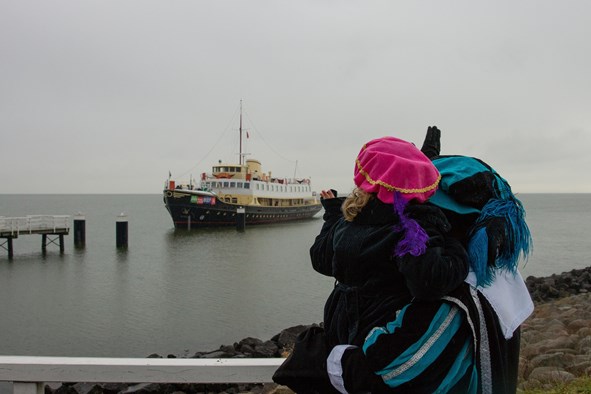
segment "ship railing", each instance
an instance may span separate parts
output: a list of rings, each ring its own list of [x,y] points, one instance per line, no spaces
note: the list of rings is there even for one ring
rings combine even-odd
[[[281,358],[225,358],[221,359],[187,358],[99,358],[65,357],[7,356],[0,356],[0,381],[13,383],[13,394],[39,394],[44,393],[45,384],[54,383],[82,382],[89,383],[127,383],[131,384],[148,383],[271,383],[273,374],[285,359]]]

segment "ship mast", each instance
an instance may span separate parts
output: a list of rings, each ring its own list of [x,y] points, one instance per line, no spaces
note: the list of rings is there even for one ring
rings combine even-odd
[[[242,141],[242,100],[240,100],[240,116],[239,131],[240,137],[239,156],[239,164],[242,165],[243,163]]]

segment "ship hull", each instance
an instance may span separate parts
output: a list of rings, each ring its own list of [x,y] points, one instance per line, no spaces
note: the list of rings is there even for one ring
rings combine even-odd
[[[238,226],[240,218],[237,208],[244,208],[244,222],[246,226],[264,224],[274,224],[309,219],[318,213],[321,209],[321,204],[285,207],[257,206],[230,204],[219,200],[209,193],[202,193],[191,191],[165,190],[163,196],[165,205],[172,218],[175,228],[188,229],[211,227]]]

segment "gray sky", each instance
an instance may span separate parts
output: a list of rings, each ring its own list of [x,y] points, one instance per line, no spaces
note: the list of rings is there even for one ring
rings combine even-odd
[[[514,192],[591,192],[591,22],[591,1],[547,0],[444,1],[256,0],[227,1],[223,0],[0,0],[0,193],[160,193],[170,170],[174,177],[197,177],[218,160],[237,160],[239,101],[244,99],[244,125],[249,134],[247,148],[275,177],[310,176],[315,190],[332,187],[347,193],[352,187],[353,160],[364,142],[388,134],[421,144],[428,125],[437,125],[443,131],[442,153],[478,156],[493,166],[511,183]]]

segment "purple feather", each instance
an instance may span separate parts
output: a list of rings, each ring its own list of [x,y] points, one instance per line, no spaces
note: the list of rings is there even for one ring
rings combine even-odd
[[[394,197],[394,208],[400,219],[400,223],[393,230],[403,232],[402,237],[397,244],[394,251],[397,257],[401,257],[409,253],[413,256],[418,256],[425,253],[427,244],[429,237],[425,230],[420,225],[417,221],[407,216],[404,212],[407,202],[397,191]]]

